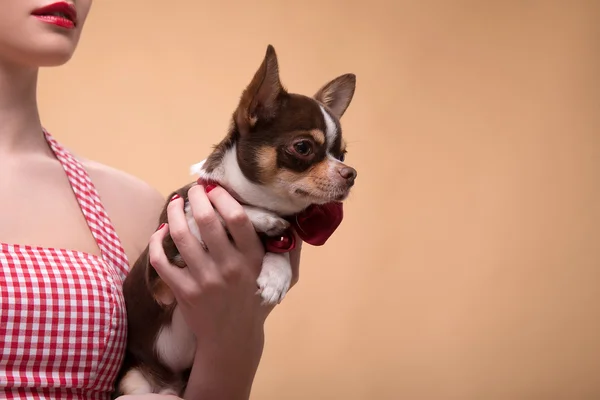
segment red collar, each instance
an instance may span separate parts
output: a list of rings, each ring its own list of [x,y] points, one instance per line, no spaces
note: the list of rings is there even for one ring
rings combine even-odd
[[[296,246],[296,241],[292,228],[303,241],[314,246],[320,246],[324,244],[335,231],[341,223],[343,219],[343,204],[340,202],[332,202],[321,205],[311,205],[297,214],[285,217],[292,225],[282,235],[275,237],[269,237],[264,234],[260,235],[267,251],[275,253],[284,253],[293,250]],[[198,179],[198,184],[207,184],[202,179]]]

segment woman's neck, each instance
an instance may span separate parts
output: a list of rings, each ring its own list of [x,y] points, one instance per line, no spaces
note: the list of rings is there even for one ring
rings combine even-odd
[[[28,152],[46,152],[47,148],[37,107],[37,79],[38,73],[37,69],[26,69],[21,66],[8,65],[0,61],[0,155],[7,155]]]

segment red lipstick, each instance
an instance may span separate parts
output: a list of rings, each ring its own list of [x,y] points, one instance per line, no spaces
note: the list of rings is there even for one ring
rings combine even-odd
[[[69,29],[73,29],[77,23],[77,13],[74,5],[66,2],[58,2],[53,4],[37,9],[32,12],[33,16],[44,22],[55,25],[62,28]]]

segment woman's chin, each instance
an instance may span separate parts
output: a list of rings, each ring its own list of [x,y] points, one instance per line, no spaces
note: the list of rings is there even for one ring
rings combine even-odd
[[[58,50],[56,49],[46,49],[46,51],[40,52],[28,52],[23,54],[10,61],[13,61],[17,64],[27,68],[44,67],[58,67],[68,62],[73,57],[73,52],[69,50],[63,49]]]
[[[73,56],[76,46],[71,40],[56,40],[42,48],[38,47],[35,51],[31,53],[31,63],[40,67],[53,67],[60,66],[68,62]],[[60,39],[66,39],[65,37]]]
[[[40,67],[56,67],[61,66],[67,63],[72,57],[73,53],[67,53],[65,54],[55,54],[49,55],[40,59],[36,64]]]
[[[6,59],[14,64],[22,65],[24,67],[53,67],[60,66],[68,62],[72,57],[77,46],[77,39],[58,35],[46,35],[36,35],[36,37],[14,43],[8,43],[7,46],[1,46],[6,49],[0,57]]]

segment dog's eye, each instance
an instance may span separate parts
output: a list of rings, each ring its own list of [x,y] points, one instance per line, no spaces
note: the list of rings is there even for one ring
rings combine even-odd
[[[339,161],[342,162],[346,161],[345,160],[345,153],[342,153],[339,157]]]
[[[293,148],[296,153],[302,156],[306,156],[310,155],[312,151],[312,147],[310,142],[305,140],[303,141],[299,141],[293,144]]]

